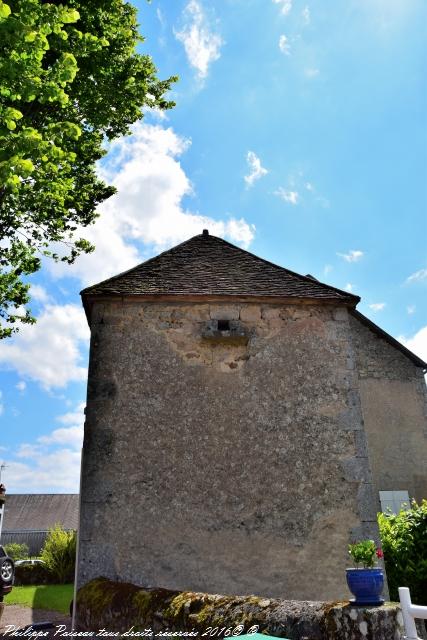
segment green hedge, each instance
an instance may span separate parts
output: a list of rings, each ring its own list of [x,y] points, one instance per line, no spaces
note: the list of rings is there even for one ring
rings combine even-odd
[[[398,587],[409,587],[413,604],[427,605],[427,500],[423,500],[420,505],[413,501],[411,509],[401,511],[396,515],[378,514],[378,519],[391,600],[399,600]]]
[[[55,577],[51,572],[49,572],[45,565],[39,564],[34,565],[20,566],[15,566],[15,586],[38,585],[54,584],[56,582]]]

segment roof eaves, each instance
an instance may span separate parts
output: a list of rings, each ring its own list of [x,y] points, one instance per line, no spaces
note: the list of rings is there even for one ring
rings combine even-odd
[[[350,309],[350,313],[363,324],[400,351],[414,363],[418,367],[422,368],[423,370],[427,370],[427,363],[420,358],[392,336],[382,329],[356,309]]]

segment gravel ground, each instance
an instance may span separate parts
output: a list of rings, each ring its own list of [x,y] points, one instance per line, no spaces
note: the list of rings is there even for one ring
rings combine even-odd
[[[4,637],[3,634],[7,625],[14,625],[19,628],[21,628],[36,622],[42,622],[49,621],[56,625],[65,624],[69,630],[71,627],[71,618],[59,612],[46,610],[34,609],[17,605],[6,605],[0,620],[0,636]],[[57,628],[54,627],[45,638],[52,638]]]

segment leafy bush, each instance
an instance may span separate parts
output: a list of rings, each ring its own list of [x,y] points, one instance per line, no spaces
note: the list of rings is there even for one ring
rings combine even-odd
[[[36,564],[34,565],[18,566],[15,567],[15,580],[14,582],[15,586],[32,585],[44,585],[56,583],[56,579],[44,564]]]
[[[58,583],[62,584],[74,581],[75,564],[76,554],[76,531],[65,531],[60,525],[56,525],[53,529],[50,529],[43,548],[41,552],[41,558],[46,564],[46,566]]]
[[[410,589],[412,601],[417,604],[423,605],[427,604],[426,600],[427,588],[427,500],[423,500],[420,505],[414,501],[410,510],[401,510],[397,515],[378,514],[378,519],[384,554],[385,564],[390,592],[391,600],[398,600],[398,587],[406,586]]]
[[[3,546],[7,554],[15,561],[27,558],[29,557],[29,548],[27,544],[23,543],[9,543]]]

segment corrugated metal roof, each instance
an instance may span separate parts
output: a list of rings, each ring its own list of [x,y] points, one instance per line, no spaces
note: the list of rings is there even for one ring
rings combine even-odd
[[[53,527],[58,523],[65,529],[77,529],[79,512],[79,494],[6,494],[5,509],[3,527],[4,532],[12,531],[33,530],[44,531]]]

